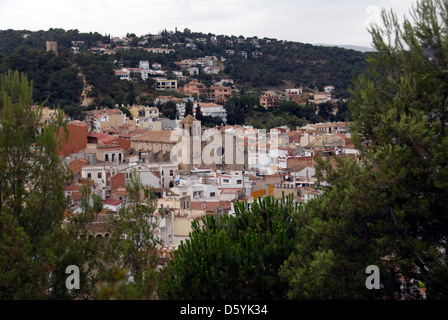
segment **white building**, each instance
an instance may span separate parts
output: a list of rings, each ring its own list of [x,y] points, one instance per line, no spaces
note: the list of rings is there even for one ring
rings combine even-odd
[[[167,54],[175,52],[175,50],[174,49],[162,48],[145,48],[145,50],[149,52],[156,53]]]
[[[130,80],[130,71],[128,69],[122,68],[124,69],[116,70],[115,71],[115,75],[118,76],[120,80]]]
[[[81,177],[87,179],[94,182],[93,191],[99,193],[102,199],[106,199],[107,189],[107,178],[114,175],[119,171],[127,167],[127,165],[122,163],[103,162],[84,166],[81,171]]]
[[[292,99],[297,98],[302,96],[303,92],[303,88],[292,88],[290,89],[285,89],[285,93],[288,98]]]
[[[188,72],[190,76],[198,75],[199,73],[199,68],[197,67],[190,67],[186,69]]]
[[[122,200],[105,199],[103,202],[103,209],[111,211],[116,213],[120,211],[122,209],[123,205],[123,204]]]
[[[220,67],[211,66],[207,66],[203,68],[203,72],[207,74],[216,75],[220,73],[221,69]]]
[[[149,70],[149,61],[140,61],[139,64],[139,68],[147,70]]]
[[[172,191],[182,197],[189,196],[191,200],[215,199],[217,201],[219,193],[218,185],[214,184],[205,184],[200,181],[199,177],[195,176],[188,176],[177,180],[175,180],[175,186],[171,188]]]
[[[176,164],[166,163],[131,163],[128,168],[121,171],[127,174],[125,179],[129,179],[129,174],[134,170],[140,174],[141,183],[145,186],[149,186],[155,188],[169,188],[173,186],[178,167]]]
[[[205,171],[200,171],[203,169],[194,169],[190,174],[177,177],[175,181],[175,186],[171,190],[180,196],[189,196],[192,201],[197,200],[209,200],[228,201],[237,199],[251,193],[252,187],[248,177],[243,175],[243,171],[235,171],[233,170],[224,172],[211,170]]]
[[[161,70],[162,67],[161,64],[157,63],[153,63],[152,65],[152,69],[157,70]]]
[[[224,106],[213,103],[200,103],[200,107],[202,115],[204,116],[208,116],[219,117],[222,119],[223,123],[227,123],[227,112],[224,107]],[[194,110],[194,115],[195,113],[195,108]]]

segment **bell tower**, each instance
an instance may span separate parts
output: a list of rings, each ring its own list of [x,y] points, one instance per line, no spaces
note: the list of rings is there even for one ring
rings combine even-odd
[[[181,150],[189,153],[187,163],[179,164],[179,170],[183,170],[187,171],[191,170],[195,166],[197,167],[201,165],[201,154],[202,150],[201,133],[201,121],[197,120],[191,115],[186,115],[188,116],[180,121],[180,128],[182,131],[182,138],[188,140],[188,144],[189,150]]]

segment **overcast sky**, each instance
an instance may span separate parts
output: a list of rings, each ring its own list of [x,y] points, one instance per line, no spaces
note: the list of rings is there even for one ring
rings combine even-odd
[[[164,29],[171,30],[188,28],[194,32],[212,33],[218,35],[253,36],[315,44],[320,43],[328,44],[370,46],[371,38],[367,30],[368,22],[379,21],[381,8],[392,9],[400,16],[408,15],[415,0],[268,0],[116,0],[0,0],[0,30],[12,29],[21,30],[25,29],[33,31],[46,30],[50,28],[77,29],[82,32],[97,32],[114,36],[123,36],[127,33],[134,33],[138,36],[150,33],[154,34]]]

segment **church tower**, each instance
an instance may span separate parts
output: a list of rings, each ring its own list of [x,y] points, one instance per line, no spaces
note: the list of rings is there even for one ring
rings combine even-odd
[[[201,165],[202,140],[201,133],[201,121],[197,120],[190,114],[181,120],[179,124],[182,131],[182,138],[188,140],[188,145],[183,148],[182,152],[188,152],[188,160],[184,163],[179,163],[179,170],[183,170],[188,171],[196,167],[202,166]],[[182,159],[186,159],[185,157]]]

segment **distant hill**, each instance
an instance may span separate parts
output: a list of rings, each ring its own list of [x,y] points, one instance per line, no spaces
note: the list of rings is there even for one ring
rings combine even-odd
[[[376,49],[375,49],[371,47],[367,47],[351,45],[342,45],[338,47],[340,47],[348,49],[350,49],[362,52],[376,52]]]
[[[342,99],[349,96],[348,90],[354,78],[366,70],[365,53],[359,50],[350,50],[334,46],[321,46],[269,38],[227,36],[193,32],[189,30],[171,32],[163,31],[159,34],[138,36],[129,33],[125,38],[119,39],[93,32],[83,33],[76,30],[50,29],[46,31],[8,30],[0,30],[0,74],[11,68],[25,72],[34,83],[34,100],[43,102],[48,96],[48,104],[53,105],[59,104],[74,111],[88,97],[92,105],[132,104],[141,101],[149,101],[164,92],[157,92],[152,82],[138,81],[129,82],[117,79],[113,71],[120,66],[132,68],[138,67],[139,61],[146,60],[151,64],[159,63],[165,71],[168,78],[175,77],[174,72],[186,72],[177,62],[187,59],[195,59],[208,56],[215,56],[222,64],[223,68],[216,74],[207,74],[201,71],[195,78],[209,86],[219,79],[232,79],[242,95],[246,92],[258,93],[270,89],[282,89],[301,86],[322,90],[324,86],[331,85],[335,87],[335,95]],[[46,51],[46,41],[57,41],[59,55]],[[172,49],[170,54],[148,52],[147,48],[163,48]],[[91,47],[108,47],[109,54],[95,53]]]
[[[314,44],[317,46],[336,47],[343,48],[351,50],[353,50],[365,53],[366,52],[376,52],[376,49],[369,47],[353,45],[339,45],[321,44]]]

